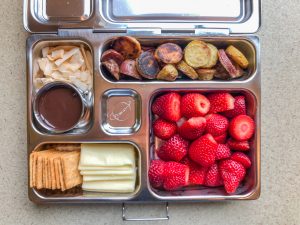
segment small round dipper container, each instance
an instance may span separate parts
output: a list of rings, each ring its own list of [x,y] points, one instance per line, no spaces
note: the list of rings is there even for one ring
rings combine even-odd
[[[48,132],[55,134],[65,133],[77,128],[81,127],[87,123],[87,117],[86,115],[89,110],[88,104],[83,95],[82,91],[75,86],[69,83],[58,81],[60,82],[52,82],[47,84],[40,89],[33,100],[33,109],[34,117],[39,125]]]

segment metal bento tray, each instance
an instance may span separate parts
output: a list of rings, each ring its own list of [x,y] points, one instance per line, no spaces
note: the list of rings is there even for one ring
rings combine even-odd
[[[79,30],[69,30],[56,35],[31,35],[27,41],[27,115],[28,137],[28,159],[31,152],[43,144],[56,143],[129,143],[134,145],[136,150],[138,175],[136,189],[133,193],[127,194],[92,193],[84,192],[74,194],[70,193],[53,195],[29,187],[29,198],[36,203],[96,203],[163,202],[176,202],[218,200],[233,200],[258,199],[260,192],[260,109],[261,100],[260,85],[260,58],[259,39],[255,36],[236,36],[200,37],[195,34],[185,34],[179,33],[151,35],[134,35],[142,43],[160,43],[170,39],[174,42],[185,43],[191,40],[200,39],[221,46],[228,43],[238,45],[246,54],[250,60],[250,71],[247,77],[235,80],[225,81],[214,80],[210,81],[188,81],[180,80],[171,82],[161,81],[114,81],[108,78],[100,64],[101,53],[108,48],[110,42],[116,37],[127,34],[113,33],[101,33]],[[152,133],[151,126],[154,116],[151,112],[151,104],[154,98],[167,91],[173,91],[181,93],[193,91],[209,93],[217,90],[224,90],[234,93],[241,93],[245,96],[248,103],[248,114],[253,117],[256,123],[255,135],[251,144],[250,157],[252,161],[252,166],[248,173],[247,178],[234,195],[228,195],[220,188],[188,188],[184,190],[169,192],[154,189],[150,186],[147,174],[150,161],[154,156],[153,152],[159,142]],[[68,43],[82,43],[91,50],[93,57],[93,86],[91,94],[91,116],[89,125],[79,132],[55,135],[43,132],[37,127],[33,119],[32,102],[35,94],[32,83],[32,66],[34,58],[37,57],[42,47],[47,45],[54,46]],[[108,110],[115,105],[122,104],[124,98],[117,99],[112,103],[108,101],[111,97],[125,97],[135,105],[133,110],[135,115],[133,125],[129,127],[120,122],[120,129],[111,126],[108,116]]]

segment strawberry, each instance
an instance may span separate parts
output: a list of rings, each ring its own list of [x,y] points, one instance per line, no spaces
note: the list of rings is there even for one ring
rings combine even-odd
[[[225,144],[218,144],[218,146],[216,152],[216,160],[218,160],[228,158],[231,156],[231,152],[229,147]]]
[[[226,92],[218,92],[216,93],[212,93],[208,95],[207,96],[207,97],[210,102],[210,108],[209,113],[214,113],[221,112],[229,110],[232,110],[234,107],[234,101],[235,101],[232,95]]]
[[[224,111],[223,114],[225,116],[228,118],[232,118],[238,115],[246,115],[246,106],[245,97],[243,96],[237,96],[233,98],[235,99],[234,103],[234,108],[232,110]]]
[[[210,106],[210,102],[208,100],[204,95],[197,93],[191,93],[184,95],[181,100],[181,112],[183,116],[187,118],[203,116],[206,115],[209,110]]]
[[[159,157],[161,159],[165,161],[175,161],[179,162],[183,157],[187,155],[188,149],[188,141],[185,140],[177,134],[176,134],[173,136],[168,140],[157,150],[157,154]]]
[[[227,142],[227,144],[231,150],[242,151],[246,151],[250,150],[250,146],[248,141],[237,141],[231,138],[229,138]]]
[[[217,143],[221,144],[225,144],[226,142],[227,137],[227,133],[225,133],[219,136],[215,136],[214,138]]]
[[[166,162],[165,165],[164,170],[165,178],[163,186],[165,190],[175,190],[188,184],[189,176],[189,167],[186,165],[180,163],[174,162]]]
[[[152,105],[152,112],[162,118],[169,121],[174,122],[178,121],[181,117],[180,108],[180,101],[181,97],[178,93],[170,92],[172,93],[165,94],[155,99]]]
[[[223,182],[225,189],[228,194],[233,194],[236,190],[238,187],[240,183],[240,179],[239,181],[238,177],[234,176],[233,175],[228,173],[224,173],[222,176]]]
[[[207,167],[203,167],[197,164],[191,160],[187,157],[186,157],[180,162],[188,166],[190,170],[189,179],[189,185],[203,185],[204,183],[206,173],[208,168]]]
[[[251,167],[251,161],[249,157],[245,154],[241,152],[236,152],[232,154],[231,159],[242,164],[246,169]]]
[[[245,141],[251,138],[254,133],[255,125],[255,123],[252,118],[246,115],[238,115],[231,120],[229,126],[229,132],[232,137],[236,140],[241,141]]]
[[[192,142],[189,148],[189,157],[194,161],[202,166],[207,167],[211,166],[215,162],[216,156],[216,152],[218,144],[216,142],[211,134],[206,134]]]
[[[219,136],[225,133],[226,133],[227,130],[229,125],[229,122],[227,118],[221,115],[217,114],[210,114],[205,117],[206,119],[207,124],[206,125],[206,132],[211,134],[214,136]]]
[[[194,140],[198,138],[202,135],[205,130],[206,126],[206,119],[203,117],[192,117],[183,123],[182,126],[179,127],[178,132],[181,136],[182,137],[189,140]]]
[[[210,167],[209,168],[206,174],[204,185],[211,187],[223,186],[223,182],[219,170],[217,162]]]
[[[166,140],[170,138],[176,133],[177,129],[177,124],[174,122],[169,122],[163,119],[158,118],[153,124],[153,129],[154,135],[161,139]]]
[[[152,160],[150,166],[148,174],[149,180],[151,184],[154,188],[158,188],[162,187],[164,180],[164,170],[165,162],[161,160]]]

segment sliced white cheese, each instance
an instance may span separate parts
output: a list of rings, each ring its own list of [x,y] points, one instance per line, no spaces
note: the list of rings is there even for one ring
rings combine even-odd
[[[106,144],[103,143],[99,144],[81,144],[81,150],[80,165],[83,166],[130,166],[135,167],[135,155],[133,146],[129,144]]]
[[[106,192],[115,192],[124,193],[133,192],[135,188],[135,180],[118,180],[114,181],[99,181],[83,182],[82,187],[83,190],[87,191]]]
[[[85,176],[86,175],[108,175],[112,176],[121,175],[135,175],[136,172],[135,169],[130,169],[132,170],[82,170],[81,169],[80,174]]]
[[[79,164],[78,169],[81,170],[87,171],[90,170],[101,170],[118,171],[128,171],[133,169],[133,167],[131,166],[84,166]]]
[[[135,179],[133,175],[122,175],[124,176],[117,175],[113,176],[109,175],[100,175],[90,176],[86,175],[88,176],[83,176],[83,181],[101,181],[118,180],[131,180]]]

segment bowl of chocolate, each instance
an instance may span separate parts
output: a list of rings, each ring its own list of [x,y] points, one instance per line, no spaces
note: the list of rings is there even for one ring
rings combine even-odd
[[[76,128],[81,121],[86,107],[85,102],[79,89],[78,89],[73,85],[68,83],[62,82],[51,82],[42,87],[37,93],[33,103],[33,110],[36,121],[37,120],[38,124],[51,133],[64,133]]]

